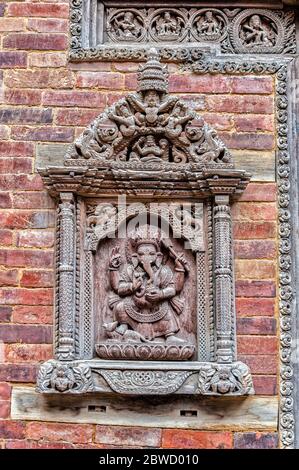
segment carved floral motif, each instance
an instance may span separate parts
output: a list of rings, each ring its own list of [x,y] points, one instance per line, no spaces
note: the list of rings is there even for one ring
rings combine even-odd
[[[224,365],[214,365],[203,367],[199,373],[198,378],[198,392],[205,395],[219,395],[232,394],[241,395],[254,393],[251,376],[248,367],[242,363],[234,363],[236,364]]]

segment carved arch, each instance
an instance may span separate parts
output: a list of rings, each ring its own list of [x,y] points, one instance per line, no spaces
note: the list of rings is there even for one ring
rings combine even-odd
[[[149,59],[140,69],[138,76],[138,87],[136,93],[130,93],[98,116],[68,150],[65,162],[66,166],[77,165],[92,166],[107,165],[112,167],[119,162],[148,167],[157,166],[190,165],[232,167],[232,156],[214,130],[182,100],[175,96],[170,96],[168,90],[168,73],[166,68],[160,63],[157,51],[152,48],[149,52]]]

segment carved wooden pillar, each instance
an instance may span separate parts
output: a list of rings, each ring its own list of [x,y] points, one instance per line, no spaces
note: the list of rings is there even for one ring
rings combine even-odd
[[[234,324],[234,294],[231,239],[231,218],[229,200],[229,196],[225,195],[215,196],[214,219],[214,250],[215,258],[214,267],[215,289],[216,319],[216,355],[218,362],[227,363],[231,362],[235,359],[234,354],[234,341],[233,341],[235,325]]]
[[[75,277],[75,231],[76,227],[75,220],[75,206],[73,192],[60,193],[59,216],[60,238],[59,245],[58,262],[59,292],[57,301],[58,317],[58,336],[56,356],[61,360],[69,360],[74,358],[74,295],[75,291],[74,287]]]

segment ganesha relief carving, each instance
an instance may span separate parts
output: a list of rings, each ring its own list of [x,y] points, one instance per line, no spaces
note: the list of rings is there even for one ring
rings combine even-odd
[[[254,393],[248,366],[237,360],[235,322],[231,211],[230,204],[245,188],[250,178],[246,171],[235,169],[232,155],[211,127],[180,98],[168,94],[168,68],[161,63],[158,51],[150,48],[146,63],[139,67],[137,90],[124,97],[100,114],[69,147],[62,166],[50,166],[40,171],[47,188],[58,200],[57,223],[55,333],[55,358],[40,367],[36,389],[43,393],[81,394],[95,392],[147,395],[184,394],[215,395],[244,395]],[[156,34],[167,35],[181,34],[186,17],[174,14],[173,9],[160,9],[155,16]],[[212,35],[222,34],[224,18],[214,10],[211,16],[206,9],[195,18],[197,34]],[[134,10],[129,15],[114,13],[114,33],[129,38],[139,32],[142,24]]]
[[[179,336],[180,330],[180,316],[184,309],[185,302],[181,294],[189,269],[187,261],[182,253],[176,253],[170,241],[161,237],[160,233],[151,233],[151,226],[146,226],[131,235],[127,245],[131,253],[128,262],[123,263],[118,245],[113,249],[110,255],[108,271],[110,288],[108,299],[109,307],[113,314],[113,322],[102,324],[108,340],[96,346],[98,355],[104,358],[115,357],[130,359],[159,359],[174,360],[189,359],[195,351],[195,346]],[[162,250],[166,251],[169,256],[174,259],[174,270],[163,260],[164,256]]]

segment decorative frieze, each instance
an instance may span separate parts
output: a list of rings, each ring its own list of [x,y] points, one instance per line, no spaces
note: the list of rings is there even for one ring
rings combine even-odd
[[[217,8],[185,7],[184,3],[175,5],[169,5],[162,8],[140,4],[124,7],[122,3],[113,2],[113,6],[108,2],[92,1],[72,0],[71,21],[71,33],[72,37],[70,57],[73,60],[145,60],[148,45],[153,45],[158,48],[162,58],[166,60],[191,62],[200,60],[202,51],[206,49],[216,49],[220,52],[233,54],[238,53],[292,54],[296,52],[294,13],[290,11],[261,9]]]

